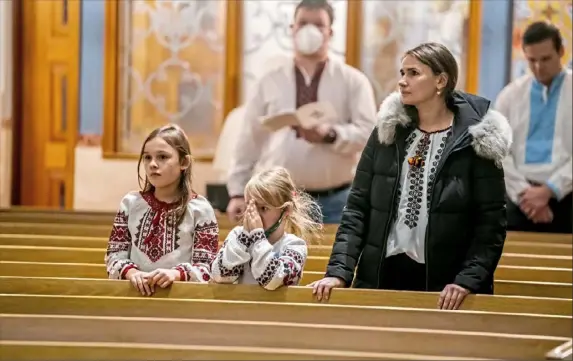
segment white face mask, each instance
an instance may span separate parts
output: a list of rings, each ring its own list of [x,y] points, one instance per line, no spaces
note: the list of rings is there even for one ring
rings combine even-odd
[[[320,49],[324,42],[324,36],[322,32],[316,26],[311,24],[307,24],[301,28],[296,32],[294,40],[296,45],[297,50],[303,54],[307,55],[311,55],[315,53]]]

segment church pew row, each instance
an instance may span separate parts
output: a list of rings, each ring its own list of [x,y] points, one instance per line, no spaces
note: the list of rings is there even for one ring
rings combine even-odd
[[[413,349],[419,354],[506,359],[530,359],[543,358],[548,351],[569,340],[565,337],[453,331],[418,328],[401,328],[354,326],[319,324],[302,324],[268,321],[235,321],[223,320],[104,316],[43,315],[1,314],[0,321],[3,326],[3,340],[30,341],[112,342],[120,340],[142,343],[156,343],[187,344],[191,342],[202,345],[242,346],[247,347],[255,344],[260,347],[310,349],[332,349],[336,351],[354,351],[384,353],[412,353]]]
[[[103,266],[104,249],[44,247],[26,246],[0,246],[0,261],[5,262],[59,264],[63,263],[84,264],[95,264]],[[497,279],[503,280],[526,281],[569,283],[573,282],[573,270],[570,268],[563,268],[536,266],[515,266],[502,263],[497,268],[495,275]],[[328,257],[309,256],[305,265],[305,271],[317,272],[321,274],[325,272],[328,261]],[[309,252],[312,256],[312,247]]]
[[[44,223],[18,222],[0,222],[0,234],[27,234],[50,235],[90,237],[109,237],[111,229],[111,224],[105,225],[90,225],[63,223],[62,224]],[[516,241],[527,242],[542,242],[571,245],[572,243],[572,235],[568,234],[548,234],[536,233],[514,232],[508,232],[506,242]],[[337,225],[328,225],[322,238],[318,240],[311,240],[311,243],[332,245]],[[220,238],[224,239],[229,231],[233,227],[224,227],[220,226]]]
[[[7,276],[38,277],[63,277],[86,278],[98,278],[103,279],[107,277],[104,264],[58,263],[20,262],[0,261],[0,276]],[[571,299],[573,291],[571,283],[562,283],[543,281],[531,281],[527,280],[523,281],[500,279],[496,279],[495,284],[495,293],[501,295],[527,296],[538,297],[547,297]],[[312,282],[321,279],[325,272],[308,271],[304,271],[300,286],[306,286]]]
[[[49,212],[39,212],[17,213],[0,209],[0,222],[7,223],[30,223],[53,224],[73,224],[80,225],[103,226],[110,227],[114,219],[114,214],[77,214],[66,212],[62,212],[57,210]],[[237,224],[230,222],[227,216],[223,214],[217,216],[217,220],[218,224],[221,229],[232,229]],[[324,224],[324,233],[336,233],[338,226],[337,224]]]
[[[184,299],[198,299],[236,301],[310,303],[364,306],[376,306],[433,309],[437,307],[438,293],[424,292],[405,292],[384,290],[334,289],[328,301],[317,302],[312,293],[312,289],[307,287],[289,287],[269,292],[256,285],[225,285],[178,282],[166,289],[157,289],[152,297],[144,297],[126,281],[99,279],[59,278],[11,276],[0,276],[0,288],[4,294],[68,295],[122,297]],[[464,302],[461,309],[470,311],[557,315],[572,316],[572,299],[558,298],[496,295],[469,295]]]
[[[0,245],[0,259],[9,261],[54,262],[102,263],[106,248],[100,248],[51,247],[29,246],[8,246]],[[509,253],[503,253],[500,261],[500,265],[535,267],[564,268],[569,269],[573,268],[573,256],[540,255]],[[319,257],[310,255],[307,259],[305,267],[311,270],[325,270],[328,263],[329,257]]]
[[[244,347],[189,345],[159,344],[115,342],[78,342],[10,341],[0,340],[0,360],[13,361],[25,361],[38,360],[38,355],[42,355],[41,359],[49,361],[88,361],[99,360],[103,361],[146,360],[217,360],[358,360],[476,360],[477,358],[448,357],[401,353],[403,354],[336,351],[328,350],[282,348],[282,349],[259,347]]]
[[[0,245],[17,246],[69,247],[80,248],[107,248],[108,237],[94,237],[53,235],[15,234],[0,234]],[[509,253],[534,254],[541,255],[552,255],[565,256],[572,255],[573,248],[573,244],[566,244],[542,242],[528,242],[509,240],[504,244],[504,252]],[[309,255],[325,257],[329,257],[332,249],[332,245],[309,245]],[[219,239],[219,244],[222,245],[223,239]]]
[[[0,222],[0,234],[16,234],[39,235],[80,236],[78,237],[109,237],[111,230],[111,224],[107,225],[88,225],[68,223],[57,224],[53,223],[34,223],[20,222],[12,223]],[[317,244],[332,244],[336,231],[330,231],[326,230],[321,239],[312,240],[308,243]],[[223,241],[233,227],[226,228],[220,226],[219,236]]]
[[[85,211],[75,211],[44,209],[21,207],[13,207],[9,208],[0,208],[0,223],[48,223],[94,225],[102,225],[109,228],[105,236],[109,236],[109,230],[110,226],[113,221],[115,213],[111,212]],[[508,232],[508,239],[512,240],[516,236],[519,240],[526,241],[540,241],[540,236],[544,242],[570,244],[573,242],[573,236],[570,234],[543,234],[524,232]],[[231,230],[236,224],[229,221],[225,214],[218,214],[217,217],[220,229],[225,230]],[[335,234],[338,228],[338,224],[325,224],[325,234]]]
[[[83,315],[106,316],[178,318],[241,321],[266,321],[313,324],[337,324],[351,326],[422,328],[441,330],[551,336],[560,337],[571,337],[573,333],[571,327],[573,318],[569,316],[467,311],[445,311],[434,309],[336,305],[319,304],[274,303],[268,302],[143,298],[91,296],[1,294],[0,299],[0,309],[6,314]]]
[[[37,223],[55,223],[60,224],[64,223],[75,224],[100,225],[109,225],[114,221],[115,213],[109,212],[61,210],[53,209],[55,210],[22,209],[17,206],[12,208],[0,208],[0,222],[14,222]],[[217,221],[220,227],[230,229],[236,225],[236,222],[231,222],[227,215],[216,211]],[[325,224],[326,231],[336,231],[337,225],[333,224]]]

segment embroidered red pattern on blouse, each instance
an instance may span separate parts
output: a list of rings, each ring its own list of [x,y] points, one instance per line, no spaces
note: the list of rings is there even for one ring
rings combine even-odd
[[[130,233],[128,227],[128,217],[126,213],[122,211],[118,211],[114,219],[111,233],[108,244],[107,251],[108,255],[112,253],[124,251],[128,251],[131,242],[131,238]]]
[[[134,245],[145,254],[153,262],[157,262],[161,257],[174,251],[179,247],[179,238],[176,214],[172,211],[177,204],[163,202],[159,200],[150,192],[142,192],[141,195],[150,207],[144,214],[137,226],[137,230],[134,242]]]
[[[202,263],[208,265],[212,263],[216,255],[218,248],[218,235],[219,231],[218,224],[213,221],[197,224],[195,229],[193,255],[193,263]]]

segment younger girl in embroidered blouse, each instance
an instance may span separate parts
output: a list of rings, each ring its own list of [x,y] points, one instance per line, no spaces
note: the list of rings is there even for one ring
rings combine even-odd
[[[274,168],[253,176],[244,189],[247,205],[242,226],[237,226],[231,231],[217,255],[212,265],[212,277],[214,282],[221,283],[258,284],[268,290],[274,290],[282,286],[296,285],[300,282],[307,255],[307,246],[306,241],[312,237],[318,237],[323,226],[315,220],[322,220],[320,208],[310,196],[297,190],[287,170],[283,168]]]
[[[143,190],[139,192],[129,192],[121,201],[112,229],[105,258],[109,279],[127,279],[144,295],[151,295],[156,285],[163,288],[168,287],[174,281],[185,281],[206,282],[210,281],[210,265],[214,258],[218,247],[218,226],[213,208],[205,198],[194,193],[191,187],[191,157],[189,143],[187,137],[181,128],[175,125],[167,125],[152,131],[143,144],[138,165],[139,180]],[[141,177],[140,167],[143,162],[146,178]]]

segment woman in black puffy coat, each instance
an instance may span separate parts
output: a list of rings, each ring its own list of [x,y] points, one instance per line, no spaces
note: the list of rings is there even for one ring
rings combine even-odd
[[[311,284],[318,299],[328,298],[331,288],[346,287],[441,292],[437,307],[456,310],[468,293],[493,293],[494,272],[501,256],[506,233],[506,220],[504,174],[501,164],[511,145],[511,130],[506,119],[499,113],[489,109],[490,102],[483,98],[455,90],[458,74],[456,60],[442,44],[425,43],[407,52],[403,58],[398,92],[389,95],[381,105],[377,124],[362,154],[337,234],[324,279]]]

